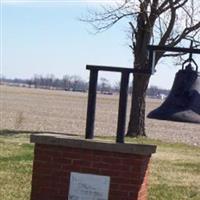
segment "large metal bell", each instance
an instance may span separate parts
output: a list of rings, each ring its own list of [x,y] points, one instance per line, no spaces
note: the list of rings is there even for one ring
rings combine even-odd
[[[200,73],[196,70],[197,71],[192,70],[191,66],[189,66],[185,69],[179,70],[176,75],[172,88],[169,95],[165,101],[166,102],[163,102],[161,106],[154,110],[149,113],[147,117],[152,118],[164,120],[168,120],[184,122],[199,123],[200,123]]]

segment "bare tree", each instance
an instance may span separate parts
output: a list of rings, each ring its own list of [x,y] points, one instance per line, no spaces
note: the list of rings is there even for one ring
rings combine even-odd
[[[63,89],[66,90],[70,90],[72,86],[70,85],[72,85],[71,82],[71,77],[70,76],[66,74],[66,75],[63,76]]]
[[[54,85],[53,84],[55,78],[53,74],[49,74],[44,78],[44,82],[47,89],[52,89],[50,88]]]
[[[133,52],[134,58],[133,67],[139,69],[148,69],[148,50],[147,48],[149,44],[172,47],[178,46],[184,46],[184,39],[189,36],[195,40],[199,41],[200,29],[200,4],[199,0],[122,0],[115,4],[104,7],[102,5],[102,11],[92,11],[86,19],[85,21],[91,23],[97,32],[100,32],[108,29],[120,21],[124,19],[128,22],[131,32],[131,42],[130,46]],[[132,89],[132,99],[130,117],[127,135],[130,136],[146,135],[145,130],[145,96],[150,77],[150,75],[143,75],[135,74]],[[161,57],[166,56],[171,56],[166,54],[166,52],[160,52],[156,54],[155,64],[157,64]]]
[[[111,87],[109,81],[105,78],[102,77],[100,80],[100,83],[99,88],[102,94],[106,92],[110,92],[111,91]]]

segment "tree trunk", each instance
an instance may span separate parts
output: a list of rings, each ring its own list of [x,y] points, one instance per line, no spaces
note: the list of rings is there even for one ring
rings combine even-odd
[[[146,90],[148,86],[150,76],[148,75],[143,75],[135,74],[134,76],[133,85],[132,98],[131,103],[131,107],[129,123],[128,127],[127,136],[135,137],[140,136],[146,136],[145,129],[145,102]]]
[[[146,136],[145,129],[145,101],[146,91],[148,86],[150,75],[144,74],[134,74],[133,84],[132,97],[130,115],[128,128],[127,135],[128,136],[136,137],[137,136]],[[148,44],[150,44],[152,33],[152,26],[149,25],[149,22],[146,22],[146,15],[141,11],[137,19],[137,25],[138,29],[136,35],[136,39],[134,55],[135,59],[134,60],[134,68],[137,69],[148,69],[148,47],[147,49]]]

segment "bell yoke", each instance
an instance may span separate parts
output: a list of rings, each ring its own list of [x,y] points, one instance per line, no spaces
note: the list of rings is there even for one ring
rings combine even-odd
[[[150,112],[147,116],[149,118],[164,120],[178,121],[183,122],[200,123],[200,74],[198,71],[198,66],[192,57],[193,53],[200,54],[200,49],[192,49],[193,43],[191,40],[191,45],[189,49],[183,48],[169,48],[166,50],[170,51],[179,52],[190,53],[189,57],[182,65],[182,69],[177,72],[175,78],[172,88],[169,95],[165,101],[161,105],[161,106]],[[159,47],[155,48],[157,46],[150,46],[150,50],[154,51],[159,50]]]

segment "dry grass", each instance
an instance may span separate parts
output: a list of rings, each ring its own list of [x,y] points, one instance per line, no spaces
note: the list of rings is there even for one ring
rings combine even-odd
[[[87,100],[87,94],[57,91],[0,86],[0,130],[2,130],[0,137],[0,198],[4,200],[11,200],[15,199],[22,200],[30,199],[30,197],[33,151],[33,145],[28,143],[29,134],[26,133],[35,131],[44,132],[48,131],[53,132],[76,134],[84,134],[86,116]],[[200,148],[179,144],[171,144],[163,143],[159,141],[140,138],[135,139],[131,138],[126,138],[127,142],[140,143],[153,143],[158,146],[157,153],[153,155],[149,184],[149,200],[167,200],[171,199],[176,200],[200,200]],[[200,136],[199,125],[146,119],[146,129],[149,137],[161,139],[165,141],[179,142],[200,145]],[[115,135],[116,129],[118,103],[117,96],[108,96],[98,95],[97,104],[97,110],[95,130],[95,134],[107,136]],[[161,101],[147,99],[147,113],[159,105]],[[15,134],[23,132],[21,130],[25,130],[25,134]]]
[[[87,93],[77,93],[61,91],[53,91],[38,89],[24,88],[20,88],[4,86],[0,86],[0,129],[33,131],[45,132],[49,131],[54,132],[76,134],[84,134],[86,117],[87,101]],[[196,124],[183,123],[146,119],[146,128],[148,136],[151,138],[161,139],[167,141],[188,143],[194,145],[200,145],[200,126]],[[95,135],[115,135],[116,129],[118,105],[118,96],[114,96],[98,95],[97,104],[97,108],[95,130]],[[161,100],[155,100],[147,99],[147,113],[161,104]],[[130,107],[130,97],[129,99],[128,111]],[[127,113],[127,119],[129,114]]]
[[[150,171],[151,171],[149,179],[149,200],[199,200],[200,198],[200,148],[196,147],[179,144],[170,144],[144,138],[132,139],[134,138],[127,138],[128,142],[133,143],[152,143],[158,145],[157,153],[153,155]],[[32,169],[33,149],[33,144],[29,144],[29,134],[0,135],[0,186],[0,199],[5,200],[25,200],[30,199]],[[109,139],[114,139],[113,137],[109,137]]]
[[[28,139],[27,135],[24,136],[20,135],[20,137],[16,136],[0,136],[0,178],[0,200],[26,200],[30,199],[32,171],[33,149],[33,144],[27,144]]]

